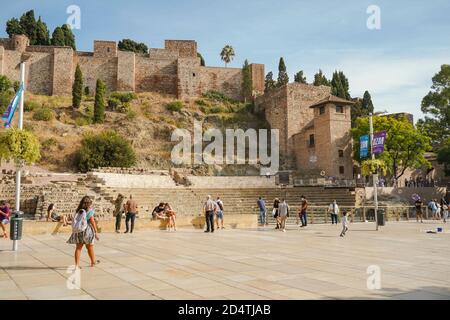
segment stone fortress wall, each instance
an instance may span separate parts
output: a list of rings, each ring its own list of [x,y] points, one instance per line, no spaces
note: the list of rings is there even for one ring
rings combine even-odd
[[[190,40],[166,40],[164,49],[151,48],[147,54],[139,54],[118,50],[116,42],[94,40],[94,52],[85,52],[75,51],[68,47],[44,46],[30,46],[27,36],[16,35],[9,39],[0,39],[0,75],[4,75],[13,80],[19,80],[20,76],[19,64],[24,56],[28,56],[26,67],[27,90],[33,93],[51,95],[70,95],[76,66],[78,63],[84,75],[84,85],[89,87],[90,92],[94,92],[97,78],[104,81],[109,91],[155,92],[172,95],[180,99],[184,99],[200,96],[210,90],[221,91],[231,98],[242,101],[242,68],[205,67],[200,65],[200,60],[197,56],[197,42]],[[264,64],[251,64],[251,70],[253,82],[253,90],[256,94],[264,92]]]

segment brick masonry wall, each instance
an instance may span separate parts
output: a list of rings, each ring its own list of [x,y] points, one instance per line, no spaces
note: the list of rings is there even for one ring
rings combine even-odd
[[[153,59],[143,56],[136,55],[135,87],[137,92],[146,92],[146,91],[177,95],[177,61],[170,59]]]
[[[72,48],[59,47],[55,47],[53,54],[53,80],[52,95],[71,95],[74,72],[75,69],[73,61],[73,52]],[[29,76],[32,78],[33,74]]]
[[[262,64],[250,64],[250,68],[252,77],[252,90],[254,95],[260,95],[264,93],[265,85],[265,76],[264,65]]]
[[[135,53],[132,52],[118,51],[118,55],[117,78],[117,91],[135,91],[135,70],[136,64],[135,57]]]
[[[165,40],[165,49],[178,53],[179,57],[184,58],[196,58],[197,56],[197,45],[196,41],[190,40]]]
[[[74,61],[73,69],[72,74],[72,78],[76,65],[79,64],[83,74],[84,79],[84,86],[89,86],[90,92],[95,92],[96,83],[97,79],[101,79],[105,84],[108,91],[115,91],[117,86],[117,67],[118,69],[117,57],[107,58],[98,58],[94,56],[76,55]]]
[[[229,97],[238,100],[243,100],[242,87],[242,69],[238,68],[231,68],[209,67],[201,67],[199,71],[200,71],[200,76],[199,93],[205,93],[208,91],[213,90],[222,92]]]
[[[178,58],[177,63],[177,71],[178,75],[177,88],[177,92],[178,98],[183,99],[187,99],[193,96],[197,96],[201,95],[200,84],[201,79],[200,64],[200,59],[196,57],[194,58]]]

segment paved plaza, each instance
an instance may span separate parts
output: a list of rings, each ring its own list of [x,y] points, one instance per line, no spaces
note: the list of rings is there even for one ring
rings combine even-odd
[[[221,230],[209,235],[200,230],[188,229],[170,233],[166,231],[141,231],[134,234],[102,234],[95,247],[96,253],[101,262],[96,268],[88,267],[87,253],[82,251],[81,289],[67,289],[67,278],[72,276],[66,268],[73,263],[73,246],[66,244],[68,234],[60,235],[25,236],[20,243],[19,252],[11,252],[11,241],[0,240],[0,299],[236,299],[450,299],[450,228],[441,233],[429,234],[425,232],[443,225],[428,221],[422,225],[412,222],[392,222],[376,232],[372,223],[353,223],[345,238],[339,238],[341,225],[312,225],[300,230],[292,226],[285,234],[269,228]],[[380,267],[381,289],[368,290],[367,283],[369,266]]]

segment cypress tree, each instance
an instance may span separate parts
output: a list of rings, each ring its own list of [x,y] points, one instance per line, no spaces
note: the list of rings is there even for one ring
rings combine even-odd
[[[99,78],[96,83],[95,101],[94,106],[94,115],[93,122],[96,123],[102,123],[104,122],[105,114],[105,103],[104,98],[106,90],[105,84]]]
[[[68,24],[64,24],[61,28],[64,35],[64,45],[72,47],[73,50],[76,50],[75,37],[69,25]]]
[[[269,92],[270,91],[276,87],[276,83],[273,79],[273,74],[274,73],[270,72],[266,75],[265,80],[265,92]]]
[[[34,45],[37,44],[37,23],[35,19],[34,12],[34,10],[30,10],[21,16],[20,20],[20,24],[23,30],[25,35],[29,38],[30,44],[30,45]]]
[[[247,99],[251,99],[252,95],[252,80],[250,66],[247,59],[246,59],[243,66],[243,93],[245,101],[247,103]]]
[[[72,89],[72,104],[73,108],[78,109],[80,106],[82,98],[83,83],[83,79],[82,72],[79,65],[77,63],[75,74],[75,78]]]
[[[277,86],[280,87],[284,85],[289,83],[289,78],[286,70],[286,66],[283,57],[281,57],[279,61],[278,72]]]
[[[338,72],[336,70],[333,74],[332,81],[331,79],[332,94],[338,97],[345,99],[347,98],[346,95],[345,90]]]
[[[374,106],[371,97],[370,93],[366,90],[364,93],[361,107],[366,116],[367,115],[370,113],[373,113],[374,109]]]
[[[330,86],[330,82],[328,81],[326,77],[323,73],[322,70],[319,69],[319,72],[314,75],[314,83],[312,83],[316,86],[324,85],[326,86]]]
[[[13,18],[9,20],[8,20],[6,24],[6,31],[10,38],[14,35],[20,35],[25,34],[25,32],[22,27],[18,19],[17,18]]]
[[[345,94],[345,99],[350,100],[351,98],[349,91],[349,83],[348,79],[341,70],[338,74]]]
[[[301,70],[295,74],[294,77],[294,81],[298,83],[302,83],[306,84],[307,83],[306,78],[303,73],[303,70]]]
[[[39,45],[49,45],[50,43],[50,38],[49,31],[46,24],[41,19],[41,17],[40,16],[36,24],[37,27],[36,32],[36,44]]]
[[[62,27],[56,27],[52,35],[51,44],[54,46],[65,46],[65,36],[63,30],[60,28]]]

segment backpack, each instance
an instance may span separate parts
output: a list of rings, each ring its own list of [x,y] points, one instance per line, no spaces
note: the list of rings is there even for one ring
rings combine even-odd
[[[78,212],[75,215],[73,219],[72,228],[72,232],[75,233],[79,233],[84,232],[87,228],[87,214],[85,210],[83,209]]]
[[[225,210],[223,209],[223,205],[222,201],[218,200],[220,201],[217,201],[217,203],[221,211]]]

